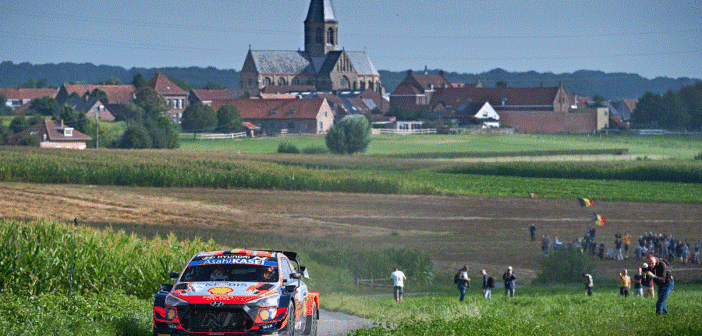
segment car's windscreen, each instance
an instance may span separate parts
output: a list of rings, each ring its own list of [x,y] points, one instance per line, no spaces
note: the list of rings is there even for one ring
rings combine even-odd
[[[255,282],[277,282],[279,278],[278,273],[278,266],[269,265],[249,264],[237,263],[233,264],[227,263],[205,264],[198,264],[190,263],[179,280],[183,282],[207,282],[212,281]]]

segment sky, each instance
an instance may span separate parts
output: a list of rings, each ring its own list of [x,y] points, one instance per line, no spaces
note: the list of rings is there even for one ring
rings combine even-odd
[[[573,1],[531,0],[333,0],[335,16],[339,22],[339,45],[348,51],[365,51],[378,70],[400,71],[430,69],[475,74],[498,68],[514,72],[530,71],[559,73],[571,73],[578,70],[597,70],[609,73],[634,73],[650,79],[657,77],[681,77],[702,78],[702,0]],[[121,0],[117,1],[99,0],[0,0],[0,61],[25,62],[36,64],[69,62],[130,67],[210,67],[241,71],[247,50],[304,50],[303,26],[310,0]]]

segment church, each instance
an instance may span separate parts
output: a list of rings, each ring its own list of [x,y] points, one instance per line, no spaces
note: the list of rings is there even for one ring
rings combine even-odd
[[[316,91],[363,91],[369,89],[382,95],[384,90],[382,86],[379,74],[364,51],[348,51],[339,48],[338,33],[339,23],[335,16],[331,0],[311,0],[308,13],[304,23],[304,51],[249,50],[246,57],[241,73],[241,89],[255,95],[266,86],[306,86]]]

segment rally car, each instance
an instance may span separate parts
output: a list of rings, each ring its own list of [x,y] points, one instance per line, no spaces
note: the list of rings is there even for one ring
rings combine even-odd
[[[202,252],[195,255],[180,273],[171,272],[171,277],[177,279],[174,285],[164,284],[155,296],[153,312],[154,323],[152,328],[155,335],[316,335],[319,316],[319,293],[309,291],[302,278],[309,278],[306,269],[301,266],[297,253],[277,251],[256,251],[241,249],[223,251]]]

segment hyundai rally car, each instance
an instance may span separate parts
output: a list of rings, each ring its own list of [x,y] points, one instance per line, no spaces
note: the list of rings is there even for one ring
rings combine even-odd
[[[291,252],[256,251],[236,249],[224,251],[202,252],[193,257],[180,274],[172,272],[171,276],[178,279],[174,285],[163,285],[155,297],[153,310],[154,324],[154,335],[316,335],[319,316],[319,293],[309,291],[302,278],[308,278],[306,269],[300,265],[298,254]]]

